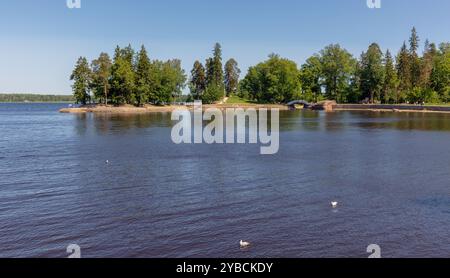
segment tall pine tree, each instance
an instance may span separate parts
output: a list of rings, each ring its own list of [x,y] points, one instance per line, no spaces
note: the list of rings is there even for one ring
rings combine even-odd
[[[92,61],[91,65],[93,74],[92,79],[92,90],[93,88],[95,98],[98,99],[103,100],[106,106],[108,103],[108,94],[110,87],[109,80],[111,72],[112,62],[108,54],[106,53],[101,53],[99,57]]]

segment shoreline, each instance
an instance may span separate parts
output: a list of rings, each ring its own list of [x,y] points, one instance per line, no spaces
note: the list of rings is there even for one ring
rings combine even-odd
[[[387,112],[410,113],[450,113],[450,106],[443,106],[435,105],[431,106],[411,105],[385,105],[381,104],[377,105],[371,104],[338,104],[333,106],[333,111],[362,111],[383,112]]]
[[[152,113],[168,113],[178,109],[192,110],[192,106],[178,105],[161,106],[151,105],[146,105],[142,107],[137,107],[129,105],[117,106],[91,105],[87,105],[76,108],[64,108],[59,110],[60,113],[80,114],[89,113],[135,114]],[[325,111],[329,112],[342,111],[360,111],[383,112],[416,113],[450,113],[450,106],[441,106],[437,105],[433,106],[405,105],[378,105],[356,104],[338,104],[331,107],[333,108]],[[203,105],[203,109],[216,108],[223,110],[229,108],[241,108],[245,109],[250,108],[259,109],[264,108],[268,109],[277,108],[283,111],[290,110],[289,106],[277,104],[253,104],[243,103],[241,104],[209,104]]]
[[[150,105],[146,105],[143,107],[137,107],[129,105],[119,106],[90,105],[89,105],[84,106],[76,108],[64,108],[59,110],[60,113],[70,113],[74,114],[93,113],[114,113],[123,114],[127,113],[131,114],[154,113],[166,113],[174,111],[175,109],[179,109],[192,110],[193,106],[178,105],[160,106]],[[222,110],[229,108],[253,108],[258,109],[265,108],[269,109],[273,108],[277,108],[281,110],[289,110],[289,107],[284,105],[270,104],[202,104],[203,109],[213,108],[217,108]]]

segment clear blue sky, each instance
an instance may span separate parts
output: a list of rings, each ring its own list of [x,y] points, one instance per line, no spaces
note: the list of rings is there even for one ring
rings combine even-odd
[[[180,58],[187,73],[196,59],[203,61],[209,56],[215,41],[222,43],[224,59],[235,57],[244,73],[248,67],[264,60],[268,54],[275,52],[300,64],[309,56],[331,43],[338,43],[357,56],[372,42],[378,42],[385,51],[387,47],[396,53],[404,40],[408,39],[412,26],[416,26],[423,43],[426,38],[435,43],[450,41],[450,0],[382,0],[382,9],[368,9],[365,0],[81,0],[83,8],[70,10],[66,6],[66,0],[0,0],[0,92],[25,92],[66,94],[71,92],[69,76],[78,56],[87,56],[90,60],[103,51],[112,52],[117,44],[124,46],[130,43],[137,49],[142,44],[146,45],[152,58],[164,59]]]

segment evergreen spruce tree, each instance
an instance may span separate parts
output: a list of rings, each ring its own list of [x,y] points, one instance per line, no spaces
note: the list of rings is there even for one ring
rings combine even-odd
[[[138,105],[145,104],[148,100],[153,99],[152,92],[153,94],[153,89],[151,75],[151,63],[144,45],[143,44],[140,51],[138,54],[136,66],[136,72],[135,76],[136,78],[135,82],[136,88],[136,101]]]
[[[231,59],[226,62],[225,67],[225,76],[224,74],[225,89],[227,96],[233,95],[237,93],[238,89],[240,70],[238,67],[238,63],[233,59]]]
[[[383,55],[378,44],[374,43],[368,47],[367,52],[363,53],[361,57],[361,66],[360,87],[363,94],[363,98],[368,98],[372,104],[373,103],[380,98],[380,94],[383,87],[384,78]]]
[[[214,48],[213,55],[213,67],[214,71],[213,76],[213,81],[217,86],[222,87],[224,83],[223,80],[224,73],[223,75],[222,58],[222,54],[221,45],[218,43],[216,43]]]
[[[80,57],[77,62],[75,68],[72,73],[70,79],[74,82],[72,86],[73,92],[76,102],[85,105],[90,99],[90,92],[92,73],[88,61],[85,57]]]
[[[397,76],[396,72],[393,58],[389,50],[387,50],[385,56],[384,65],[385,77],[383,87],[383,91],[381,101],[384,103],[398,103],[399,99],[398,100],[397,81]]]
[[[405,95],[408,91],[412,90],[411,75],[411,69],[410,56],[405,42],[404,42],[397,56],[397,64],[396,66],[399,83],[399,90],[398,101],[402,103],[405,99]]]
[[[205,69],[202,64],[198,61],[195,61],[191,74],[190,86],[191,94],[194,98],[196,100],[201,99],[202,96],[206,89],[207,84],[206,77]]]
[[[414,27],[411,32],[411,36],[409,40],[410,46],[410,51],[409,49],[410,54],[411,76],[411,88],[415,88],[419,86],[420,84],[421,66],[420,59],[418,53],[418,49],[420,40],[415,27]]]
[[[135,104],[135,73],[134,69],[133,60],[134,52],[130,46],[124,49],[116,48],[115,52],[114,61],[111,70],[110,87],[111,85],[111,93],[113,100],[116,104]]]
[[[431,42],[430,44],[428,40],[426,40],[425,45],[423,56],[421,60],[421,67],[420,81],[419,85],[423,88],[427,89],[430,88],[430,80],[433,69],[434,62],[437,55],[437,49],[435,44]]]

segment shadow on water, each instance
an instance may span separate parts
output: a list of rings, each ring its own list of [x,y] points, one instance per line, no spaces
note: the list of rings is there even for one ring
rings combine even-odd
[[[74,114],[75,126],[78,134],[85,134],[91,123],[96,133],[100,135],[104,135],[116,132],[123,132],[127,130],[132,130],[149,128],[160,127],[169,127],[173,125],[170,113],[157,113],[135,114],[110,114],[106,113],[86,114]]]
[[[322,111],[300,110],[294,111],[280,111],[280,131],[317,131],[338,132],[350,128],[354,128],[372,130],[383,130],[387,129],[403,131],[433,131],[446,132],[450,131],[450,114],[410,112],[399,113],[391,112],[361,111],[343,111],[327,113]],[[117,132],[124,132],[124,130],[133,130],[145,128],[159,128],[172,127],[176,122],[171,120],[171,113],[124,114],[77,114],[73,116],[75,120],[74,125],[77,134],[85,134],[89,126],[88,122],[90,121],[96,133],[102,135]],[[268,118],[268,129],[271,130],[270,112]],[[204,126],[209,123],[205,121]],[[246,123],[248,126],[248,118]]]
[[[330,112],[301,110],[295,111],[282,111],[280,114],[280,131],[297,131],[301,130],[308,131],[318,131],[337,132],[342,131],[348,128],[354,128],[370,130],[384,130],[389,129],[403,131],[431,131],[446,132],[450,131],[450,114],[436,113],[405,112],[401,113],[392,112],[360,111],[346,111]]]

